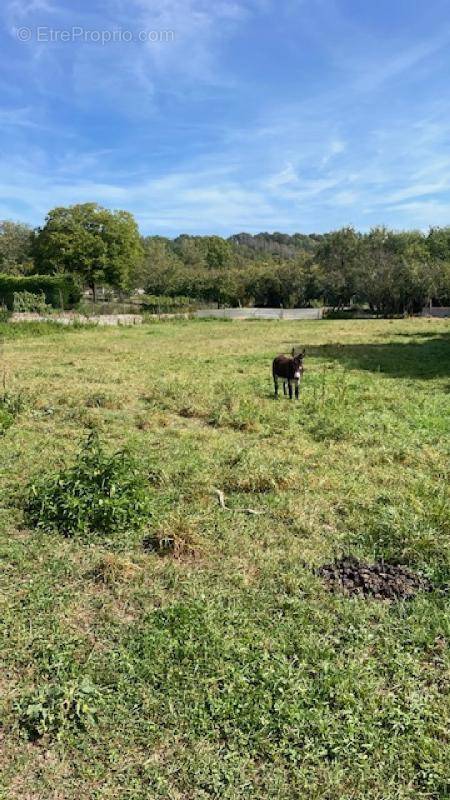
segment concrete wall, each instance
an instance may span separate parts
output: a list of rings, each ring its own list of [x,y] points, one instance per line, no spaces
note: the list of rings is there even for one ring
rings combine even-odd
[[[443,318],[450,317],[450,307],[425,307],[422,312],[422,316],[427,317],[432,317]]]
[[[303,309],[282,309],[260,308],[228,308],[226,309],[207,309],[196,311],[195,316],[199,318],[205,318],[210,317],[230,319],[240,319],[244,320],[253,319],[294,320],[321,319],[323,316],[323,308]]]

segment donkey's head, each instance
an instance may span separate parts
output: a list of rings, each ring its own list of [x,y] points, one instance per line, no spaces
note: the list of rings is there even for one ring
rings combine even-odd
[[[295,378],[300,378],[303,370],[303,360],[306,353],[305,349],[299,352],[296,348],[292,348],[292,357],[294,365],[295,373]]]

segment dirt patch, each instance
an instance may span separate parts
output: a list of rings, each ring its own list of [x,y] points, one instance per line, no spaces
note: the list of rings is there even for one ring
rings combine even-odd
[[[413,597],[418,591],[429,591],[431,587],[427,580],[407,568],[402,566],[378,562],[371,564],[361,562],[354,558],[347,557],[322,566],[315,571],[320,576],[331,591],[342,593],[347,596],[369,597],[380,600],[388,600],[407,599]]]

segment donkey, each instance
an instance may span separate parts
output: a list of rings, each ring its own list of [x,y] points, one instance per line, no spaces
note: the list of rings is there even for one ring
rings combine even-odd
[[[305,354],[305,348],[301,353],[295,354],[295,348],[293,348],[291,357],[280,355],[273,360],[272,369],[272,373],[274,382],[275,398],[278,398],[278,383],[279,379],[283,379],[283,391],[286,396],[286,383],[288,384],[289,394],[291,401],[293,397],[292,384],[295,384],[295,398],[299,399],[299,385],[304,371],[303,362]]]

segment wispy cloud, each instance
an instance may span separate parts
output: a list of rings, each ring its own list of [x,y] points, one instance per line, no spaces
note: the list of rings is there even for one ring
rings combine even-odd
[[[439,20],[424,33],[410,21],[409,33],[398,25],[387,35],[373,32],[383,14],[365,20],[366,6],[351,15],[342,0],[313,0],[275,4],[274,0],[85,0],[75,4],[66,0],[9,0],[0,12],[7,31],[3,61],[4,100],[0,108],[0,210],[38,224],[51,206],[91,200],[133,211],[146,232],[230,232],[243,229],[323,230],[350,223],[363,227],[384,222],[400,227],[412,224],[423,227],[450,216],[450,124],[448,120],[449,91],[442,64],[449,66],[447,26]],[[96,30],[174,31],[173,41],[133,42],[100,46],[87,42],[18,42],[14,30],[21,25],[69,29],[74,25]],[[388,0],[379,0],[388,18]]]

